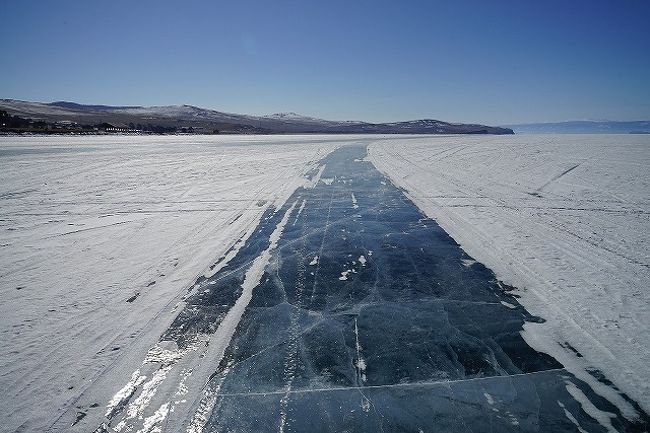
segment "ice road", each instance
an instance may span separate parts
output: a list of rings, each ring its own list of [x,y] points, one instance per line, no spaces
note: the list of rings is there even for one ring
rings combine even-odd
[[[310,174],[311,184],[300,188],[278,209],[270,208],[230,261],[211,276],[199,278],[185,299],[184,308],[109,402],[102,402],[103,418],[79,416],[94,409],[79,406],[76,419],[62,417],[55,430],[122,432],[185,431],[189,432],[272,431],[315,432],[319,431],[572,432],[645,431],[649,420],[641,408],[621,391],[611,400],[597,393],[550,356],[533,350],[520,335],[525,323],[544,320],[527,313],[507,286],[498,281],[490,270],[467,255],[449,235],[425,215],[367,161],[365,144],[336,149]],[[598,380],[608,383],[601,373]]]

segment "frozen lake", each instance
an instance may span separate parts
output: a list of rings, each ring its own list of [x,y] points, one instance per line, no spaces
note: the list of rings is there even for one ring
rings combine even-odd
[[[432,220],[425,198],[447,193],[432,173],[454,174],[458,163],[446,170],[421,163],[460,143],[474,151],[493,137],[355,137],[236,138],[164,137],[3,140],[0,157],[3,173],[2,287],[3,295],[2,344],[10,349],[2,360],[2,385],[12,396],[0,408],[8,432],[48,428],[62,431],[290,431],[508,431],[645,431],[649,419],[631,391],[612,385],[608,365],[554,335],[554,316],[544,317],[522,289],[507,285],[482,263],[481,249],[469,256],[457,243],[456,232]],[[539,138],[513,137],[526,153],[528,146],[539,146]],[[539,342],[540,338],[555,339],[562,352]],[[410,154],[418,169],[399,168]],[[488,197],[491,178],[486,177],[479,186]],[[422,186],[441,192],[418,195]],[[492,248],[500,248],[498,231]],[[44,354],[59,362],[42,362]]]

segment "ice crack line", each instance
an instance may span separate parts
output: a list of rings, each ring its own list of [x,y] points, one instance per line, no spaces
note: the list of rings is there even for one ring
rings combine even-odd
[[[330,224],[330,218],[333,199],[334,194],[334,190],[332,187],[328,209],[325,226],[323,233],[322,243],[320,248],[318,257],[321,258],[323,257],[323,251],[327,234],[328,229]],[[310,305],[313,304],[318,277],[319,272],[320,268],[320,261],[319,259],[317,266],[314,277],[314,280],[310,302]]]
[[[496,376],[487,376],[463,379],[442,381],[428,381],[409,383],[402,383],[379,385],[341,387],[321,388],[295,389],[291,390],[289,394],[302,394],[324,392],[357,391],[361,390],[365,391],[375,389],[406,388],[411,388],[436,385],[448,386],[456,383],[487,380],[494,379],[509,379],[515,377],[528,376],[553,372],[566,371],[566,368],[555,368],[540,371]],[[286,393],[286,389],[276,391],[258,392],[221,393],[219,397],[235,397],[258,396],[283,395]]]

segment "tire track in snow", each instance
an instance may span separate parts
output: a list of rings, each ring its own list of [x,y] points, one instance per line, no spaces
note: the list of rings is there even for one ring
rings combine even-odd
[[[568,169],[557,175],[552,178],[543,184],[543,185],[536,189],[536,192],[540,192],[546,188],[547,186],[563,177],[581,165],[583,163],[579,163],[574,165]]]

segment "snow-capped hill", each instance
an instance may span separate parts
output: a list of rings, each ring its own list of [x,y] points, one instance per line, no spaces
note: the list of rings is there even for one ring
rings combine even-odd
[[[168,117],[174,117],[192,115],[192,110],[184,106],[153,106],[151,107],[131,107],[112,109],[111,112],[135,115],[147,115],[152,116],[152,115]]]
[[[256,116],[224,112],[188,105],[146,106],[123,106],[87,105],[64,101],[45,103],[1,99],[0,109],[21,117],[55,122],[68,121],[86,124],[108,123],[115,126],[133,128],[133,125],[153,125],[177,128],[192,128],[196,131],[252,133],[333,133],[416,134],[464,134],[469,133],[480,134],[512,134],[511,129],[476,125],[452,124],[440,121],[427,119],[390,123],[372,123],[357,121],[334,121],[305,116],[292,112],[282,112],[268,115]]]
[[[420,120],[415,120],[400,122],[392,122],[387,125],[398,125],[410,127],[441,127],[453,124],[436,120],[428,119],[418,119]]]
[[[316,119],[305,116],[300,115],[294,112],[282,112],[280,113],[275,113],[268,115],[263,116],[261,117],[280,119],[310,119],[314,120]]]
[[[270,119],[282,121],[291,121],[315,123],[326,124],[333,124],[344,123],[342,122],[332,121],[303,115],[293,112],[282,112],[268,115],[260,116],[261,118],[266,119]]]

